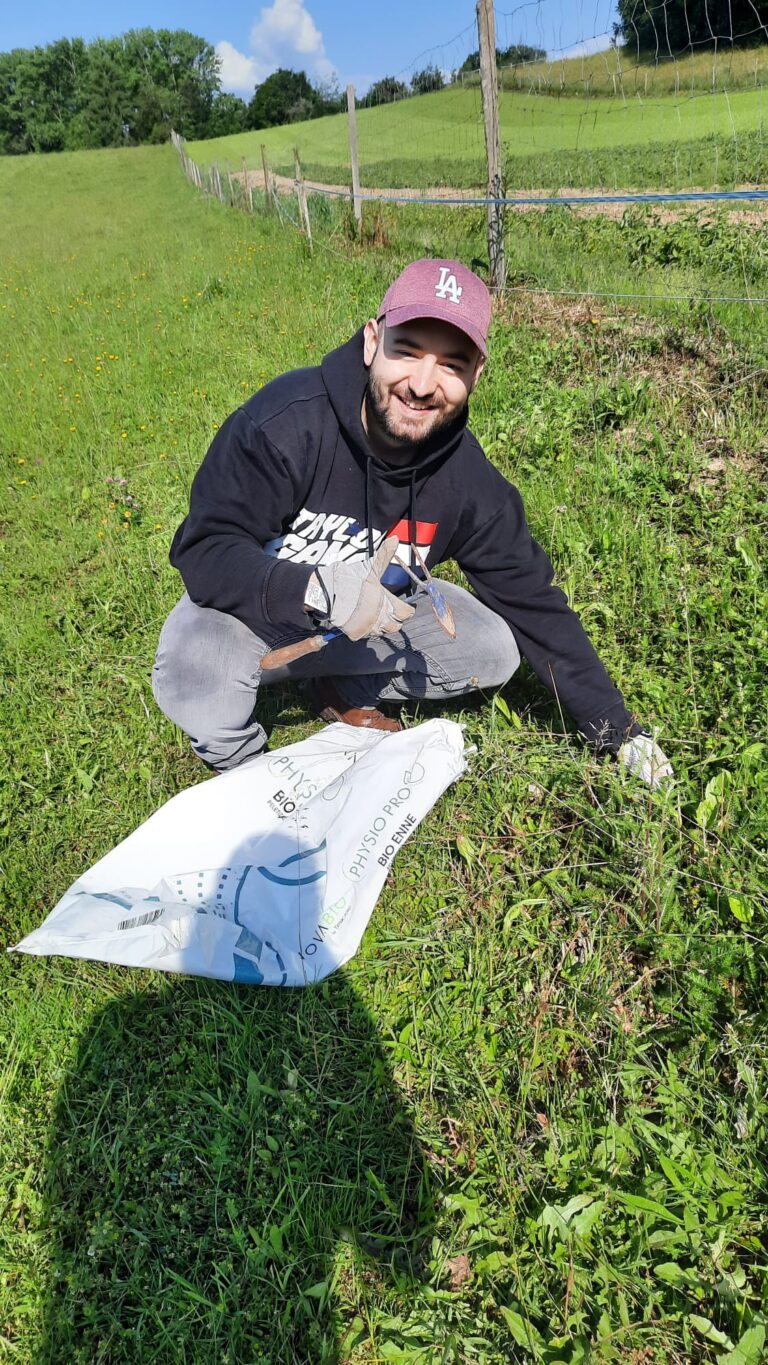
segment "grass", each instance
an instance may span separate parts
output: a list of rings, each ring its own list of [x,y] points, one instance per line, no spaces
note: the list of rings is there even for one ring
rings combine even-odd
[[[514,187],[593,184],[632,186],[647,182],[647,171],[661,158],[662,173],[676,185],[723,183],[744,139],[759,140],[761,154],[767,95],[762,86],[748,90],[683,93],[679,96],[559,98],[534,92],[502,91],[499,102],[501,135],[508,181]],[[421,187],[440,184],[468,187],[485,183],[483,125],[479,89],[456,86],[443,91],[356,112],[362,184],[379,187]],[[261,168],[260,145],[266,146],[273,168],[293,176],[293,147],[299,147],[306,176],[343,185],[350,180],[347,115],[335,115],[323,119],[188,144],[190,153],[202,165],[230,161],[238,170],[243,156],[251,167]]]
[[[500,78],[505,89],[561,95],[618,95],[632,99],[638,96],[701,93],[716,90],[756,89],[768,82],[768,46],[762,45],[741,48],[722,45],[719,50],[707,49],[683,53],[676,58],[663,55],[664,38],[660,33],[660,54],[639,53],[632,45],[604,50],[590,55],[530,63],[500,69]]]
[[[630,704],[657,726],[679,776],[674,793],[657,799],[586,754],[530,674],[460,712],[478,756],[397,859],[358,959],[316,991],[282,994],[65,961],[4,957],[0,965],[0,1357],[16,1362],[424,1362],[759,1362],[768,1300],[766,1137],[766,593],[765,336],[759,310],[720,304],[676,308],[663,297],[678,283],[715,292],[735,274],[728,250],[709,268],[691,223],[671,262],[663,223],[624,231],[546,215],[510,223],[509,256],[534,293],[509,297],[494,321],[490,366],[473,404],[473,427],[494,461],[522,487],[532,524]],[[4,621],[3,939],[11,944],[38,922],[76,876],[179,788],[207,778],[151,700],[148,675],[160,626],[180,587],[165,558],[193,473],[215,428],[246,393],[288,367],[315,362],[372,311],[393,273],[414,251],[481,253],[481,220],[423,213],[379,218],[377,250],[352,244],[329,208],[312,207],[324,244],[311,259],[301,238],[258,212],[252,219],[197,198],[163,148],[2,161],[0,402],[2,406]],[[647,285],[659,298],[641,313],[597,300],[566,303],[540,291],[593,280]],[[312,728],[296,692],[273,696],[267,712],[274,746],[302,737]]]

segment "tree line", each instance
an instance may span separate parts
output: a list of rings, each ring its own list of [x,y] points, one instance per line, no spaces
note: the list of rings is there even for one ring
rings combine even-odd
[[[189,139],[206,138],[311,119],[343,110],[346,101],[335,85],[313,85],[304,71],[278,69],[257,85],[249,102],[221,89],[220,61],[211,43],[189,31],[140,28],[117,37],[90,41],[64,38],[43,46],[0,53],[0,155],[133,145],[166,141],[172,127]],[[443,88],[447,75],[431,64],[404,82],[391,75],[374,82],[361,102],[370,106]],[[497,53],[500,65],[544,55],[538,49],[517,46]],[[479,68],[479,57],[476,51],[448,79]]]
[[[278,71],[257,87],[249,103],[221,89],[220,60],[210,42],[185,30],[153,30],[145,27],[108,40],[61,39],[42,47],[0,53],[0,155],[159,143],[168,139],[172,127],[189,139],[216,137],[248,128],[261,128],[335,112],[343,106],[338,90],[312,86],[303,72]]]
[[[85,42],[81,39],[61,39],[41,47],[0,53],[0,152],[7,154],[118,146],[166,140],[173,125],[191,136],[207,136],[216,123],[221,95],[218,58],[211,44],[184,30],[135,29],[119,37]]]
[[[664,4],[649,5],[646,0],[618,0],[619,21],[614,27],[615,37],[626,45],[629,50],[660,57],[680,56],[695,48],[724,47],[734,44],[741,46],[764,43],[768,40],[768,0],[665,0]]]

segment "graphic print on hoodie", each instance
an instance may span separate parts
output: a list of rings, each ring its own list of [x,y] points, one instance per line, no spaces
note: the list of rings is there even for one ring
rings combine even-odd
[[[229,417],[216,434],[192,484],[189,512],[174,538],[169,555],[194,603],[233,615],[271,647],[312,633],[303,600],[314,565],[331,557],[371,555],[389,528],[402,535],[399,559],[408,563],[409,543],[415,539],[431,568],[454,559],[481,602],[507,622],[522,654],[587,737],[617,749],[634,721],[563,592],[553,582],[554,570],[545,552],[530,534],[520,493],[489,461],[466,425],[467,410],[407,467],[390,465],[374,456],[360,416],[367,382],[362,327],[348,342],[326,355],[319,367],[295,370],[274,379]],[[407,574],[396,564],[385,584],[396,592],[408,589]]]
[[[290,523],[286,533],[264,544],[265,552],[279,559],[314,567],[366,557],[369,552],[369,528],[363,527],[354,518],[341,514],[317,512],[303,508]],[[401,542],[381,581],[391,592],[400,593],[411,588],[412,580],[400,564],[406,563],[420,577],[425,577],[412,552],[413,545],[426,563],[431,551],[438,524],[420,521],[412,522],[403,517],[385,532],[375,527],[370,528],[374,552],[385,539],[395,536]]]

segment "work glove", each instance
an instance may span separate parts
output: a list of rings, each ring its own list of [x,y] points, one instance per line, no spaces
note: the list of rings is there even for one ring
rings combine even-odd
[[[618,761],[632,774],[637,776],[655,791],[666,781],[673,778],[672,766],[662,750],[650,734],[640,732],[630,737],[620,747],[617,754]]]
[[[351,641],[396,632],[414,613],[415,609],[385,589],[379,581],[397,551],[399,539],[391,536],[379,548],[374,556],[350,562],[343,561],[318,567],[310,578],[304,602],[319,613],[323,622],[340,629]]]

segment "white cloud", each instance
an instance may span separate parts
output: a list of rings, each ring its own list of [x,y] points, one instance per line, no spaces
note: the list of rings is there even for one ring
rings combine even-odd
[[[251,93],[254,87],[280,66],[305,70],[311,78],[323,81],[334,79],[336,72],[325,51],[323,36],[302,0],[273,0],[272,4],[262,9],[259,17],[253,26],[249,38],[250,54],[244,54],[227,41],[216,43],[216,50],[221,60],[221,80],[224,88],[242,93]]]
[[[215,46],[216,53],[220,59],[220,75],[223,88],[228,91],[245,92],[251,92],[256,84],[257,74],[257,65],[253,58],[247,56],[238,51],[232,44],[225,40],[218,42]]]

